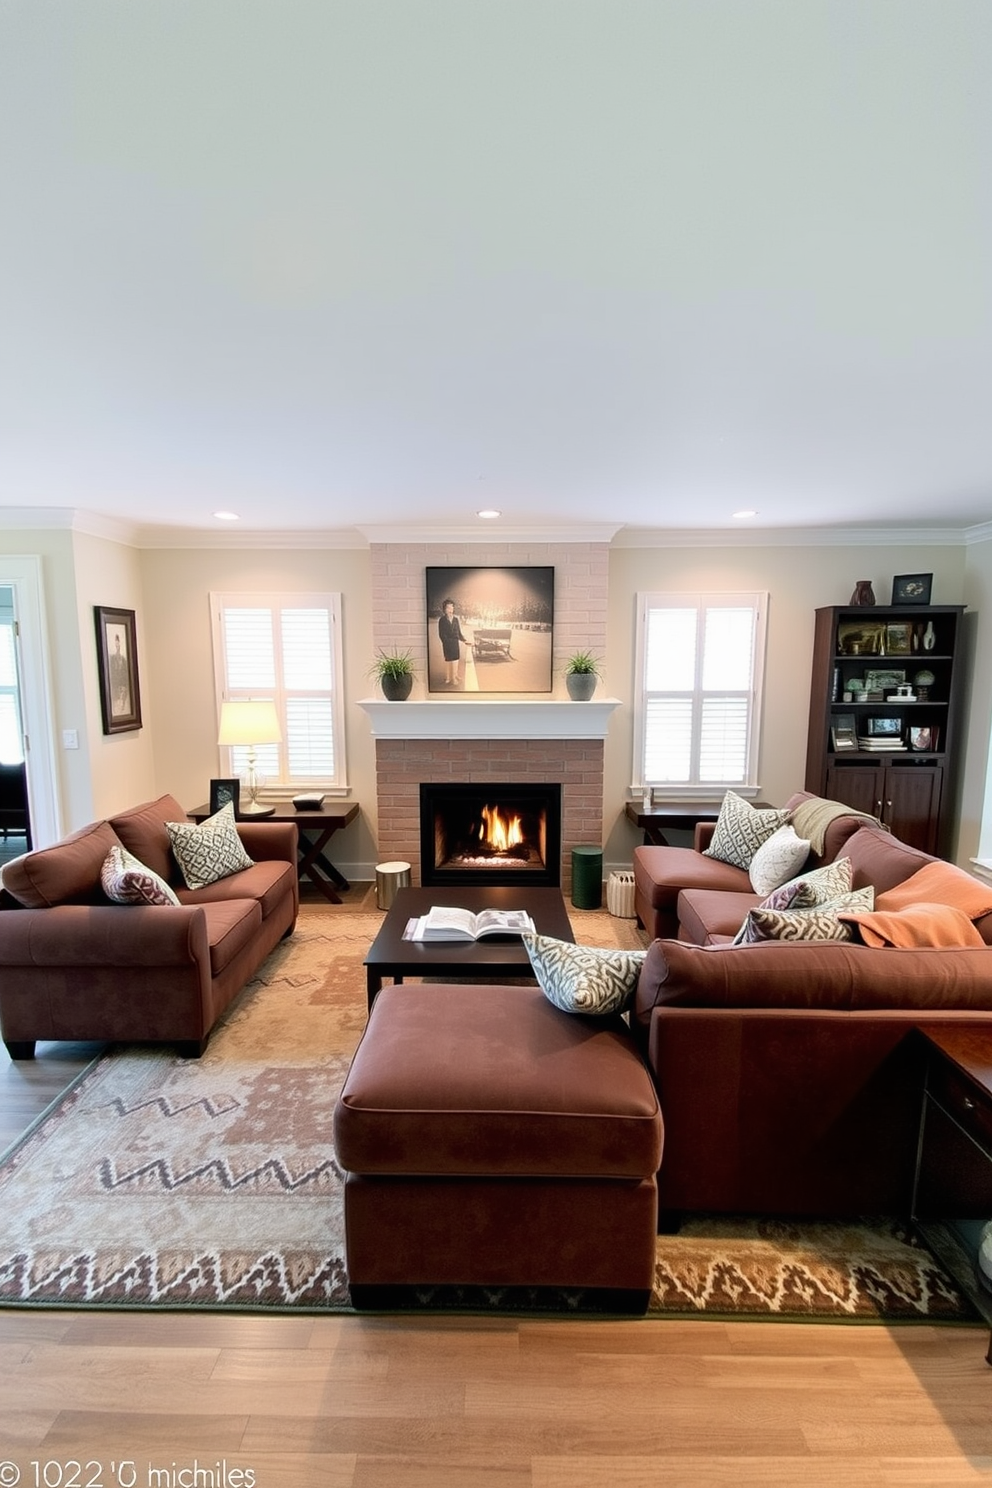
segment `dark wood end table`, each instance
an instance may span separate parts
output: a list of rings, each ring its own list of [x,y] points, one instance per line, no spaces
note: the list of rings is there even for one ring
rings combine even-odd
[[[330,902],[341,903],[338,890],[347,890],[351,885],[325,854],[324,850],[331,836],[337,831],[351,823],[359,814],[359,804],[351,802],[332,803],[316,810],[297,810],[290,802],[276,802],[274,814],[258,818],[244,817],[244,821],[257,820],[262,822],[295,823],[299,829],[299,855],[297,867],[300,879],[308,878]],[[210,815],[209,806],[202,805],[187,813],[192,820],[200,823]]]
[[[410,919],[424,915],[434,905],[461,907],[477,913],[485,908],[528,910],[539,933],[575,943],[563,897],[558,887],[496,886],[492,887],[420,887],[400,889],[366,957],[368,1008],[387,977],[400,984],[405,977],[455,976],[468,981],[480,978],[531,975],[529,958],[519,936],[477,941],[435,942],[427,943],[404,940],[402,936]]]
[[[966,1252],[961,1235],[948,1220],[992,1220],[992,1026],[962,1023],[925,1025],[919,1030],[927,1045],[928,1062],[921,1120],[913,1201],[913,1219],[926,1239],[987,1322],[992,1326],[992,1294],[976,1279],[974,1257]],[[992,1336],[987,1360],[992,1365]]]
[[[626,801],[625,814],[628,820],[644,831],[643,845],[669,846],[664,829],[693,830],[699,821],[717,821],[723,801],[715,800],[707,801],[673,800],[669,802],[654,803],[648,812],[635,801]],[[769,803],[762,801],[752,801],[751,805],[757,810],[769,809]]]

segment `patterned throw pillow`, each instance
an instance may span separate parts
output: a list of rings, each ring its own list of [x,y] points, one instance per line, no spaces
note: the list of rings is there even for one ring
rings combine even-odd
[[[853,939],[853,926],[838,917],[841,912],[869,911],[873,908],[874,892],[870,886],[841,896],[829,903],[806,908],[783,911],[759,908],[750,911],[733,944],[749,944],[767,940],[796,941],[840,941]]]
[[[809,856],[810,844],[808,840],[799,837],[791,824],[778,829],[759,847],[750,864],[749,875],[755,893],[765,895],[792,878],[804,864]]]
[[[564,1012],[603,1016],[622,1012],[632,999],[646,952],[618,951],[585,947],[526,931],[522,938],[536,977],[545,995],[552,1004]]]
[[[121,845],[111,848],[101,868],[101,884],[106,895],[114,903],[132,905],[179,905],[180,901],[170,886],[158,875],[144,865]]]
[[[747,801],[729,790],[724,798],[710,845],[704,851],[703,855],[717,859],[747,871],[758,848],[781,827],[788,823],[789,811],[782,809],[757,810]]]
[[[850,857],[844,856],[820,868],[801,875],[781,885],[774,893],[783,897],[775,905],[765,904],[759,907],[788,908],[804,908],[827,904],[841,895],[851,892],[853,888],[853,867]]]
[[[245,851],[236,829],[233,805],[228,803],[201,824],[167,822],[166,827],[174,853],[188,888],[193,889],[205,887],[236,872],[252,867],[254,862]]]

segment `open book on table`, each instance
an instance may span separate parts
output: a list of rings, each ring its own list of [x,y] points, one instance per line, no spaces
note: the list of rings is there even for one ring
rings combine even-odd
[[[506,910],[486,909],[476,913],[457,907],[433,906],[427,914],[411,922],[406,937],[415,941],[473,941],[487,937],[520,935],[524,931],[534,931],[535,925],[527,910],[517,909]]]

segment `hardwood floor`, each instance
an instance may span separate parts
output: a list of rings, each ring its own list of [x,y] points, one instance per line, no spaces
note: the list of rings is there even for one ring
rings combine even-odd
[[[992,1370],[983,1362],[988,1338],[982,1329],[686,1322],[277,1316],[0,1310],[0,1488],[20,1484],[188,1485],[206,1488],[465,1488],[631,1488],[635,1485],[779,1485],[783,1488],[856,1488],[867,1485],[931,1488],[992,1482]],[[96,1046],[41,1045],[37,1060],[13,1065],[0,1046],[0,1141],[27,1125],[90,1058]]]

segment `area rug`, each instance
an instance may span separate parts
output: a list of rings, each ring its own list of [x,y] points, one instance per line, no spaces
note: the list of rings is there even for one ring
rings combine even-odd
[[[168,1050],[127,1045],[99,1058],[0,1161],[0,1305],[349,1311],[342,1214],[343,1177],[331,1145],[331,1112],[367,1017],[363,957],[383,918],[365,902],[354,908],[304,907],[294,936],[276,950],[217,1027],[201,1060],[184,1061]],[[676,1235],[658,1237],[657,1277],[648,1316],[740,1316],[869,1321],[971,1321],[971,1307],[926,1249],[890,1223],[814,1225],[696,1218]],[[410,1305],[496,1311],[557,1306],[566,1312],[585,1309],[582,1293],[554,1297],[499,1293],[421,1293]],[[574,933],[583,944],[631,949],[643,944],[633,923],[595,912],[571,911]]]

